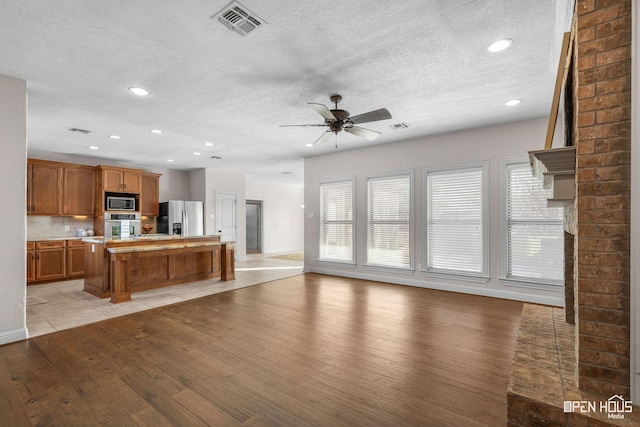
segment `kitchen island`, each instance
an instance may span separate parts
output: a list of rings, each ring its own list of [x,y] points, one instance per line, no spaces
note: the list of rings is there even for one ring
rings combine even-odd
[[[83,239],[85,247],[85,270],[84,291],[101,298],[110,298],[112,303],[116,303],[130,300],[133,292],[194,281],[219,277],[223,281],[234,279],[234,242],[221,243],[218,235],[188,237],[164,235],[150,235],[146,236],[117,239],[106,239],[99,237]]]

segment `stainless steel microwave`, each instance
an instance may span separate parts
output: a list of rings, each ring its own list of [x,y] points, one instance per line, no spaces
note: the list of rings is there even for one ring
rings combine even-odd
[[[107,211],[136,211],[136,202],[135,197],[119,196],[106,196],[106,205],[105,207]]]

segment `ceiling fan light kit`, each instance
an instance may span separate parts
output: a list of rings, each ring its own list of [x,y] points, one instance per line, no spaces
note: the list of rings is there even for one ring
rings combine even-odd
[[[307,104],[324,118],[324,124],[284,125],[280,127],[302,126],[303,127],[316,126],[329,127],[313,144],[313,145],[327,141],[333,133],[337,136],[338,132],[344,131],[371,141],[375,140],[381,133],[373,130],[364,128],[359,126],[354,126],[357,124],[382,120],[391,119],[392,117],[388,110],[384,108],[372,111],[351,117],[349,111],[338,108],[338,103],[342,101],[342,96],[338,94],[330,95],[331,102],[334,103],[335,109],[330,109],[323,104],[311,103]]]

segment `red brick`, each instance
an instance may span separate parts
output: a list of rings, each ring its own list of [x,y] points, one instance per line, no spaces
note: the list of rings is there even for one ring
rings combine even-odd
[[[582,140],[577,144],[576,151],[577,157],[580,157],[582,155],[595,153],[595,147],[596,141],[592,140]],[[579,138],[581,134],[579,130],[578,135]]]
[[[583,55],[578,59],[577,63],[580,70],[586,70],[591,69],[596,67],[597,59],[595,55]]]
[[[624,258],[619,256],[619,254],[615,253],[600,252],[588,251],[581,251],[578,255],[577,259],[579,264],[588,265],[613,266],[628,267],[628,263],[624,262]],[[581,287],[580,291],[585,290]],[[599,229],[602,226],[598,226]]]
[[[578,1],[577,4],[577,11],[578,15],[582,15],[591,12],[595,9],[595,0],[584,0],[582,1]]]
[[[631,143],[630,138],[626,137],[619,138],[609,138],[605,140],[598,140],[594,142],[595,152],[602,152],[625,151],[630,151]]]
[[[582,278],[602,278],[614,281],[624,281],[629,279],[630,275],[629,269],[624,267],[615,267],[599,265],[578,264],[577,270],[578,272],[578,276]],[[613,309],[618,307],[609,307]]]
[[[608,167],[620,165],[629,165],[631,161],[631,157],[629,152],[621,151],[616,151],[612,152],[599,152],[594,154],[577,156],[577,168],[588,167],[586,168],[595,167]],[[598,169],[596,169],[596,178],[598,173]],[[628,168],[628,166],[624,166],[624,168]]]
[[[594,238],[590,237],[579,236],[578,245],[578,251],[585,250],[590,250],[610,252],[617,252],[624,249],[629,246],[626,242],[620,239],[607,239],[595,237]]]
[[[595,96],[596,90],[596,84],[591,84],[587,85],[581,86],[577,89],[577,99],[581,99],[590,98],[594,96]]]
[[[593,392],[605,397],[619,394],[623,396],[628,396],[630,389],[628,385],[628,379],[626,385],[614,384],[608,382],[591,379],[582,375],[579,379],[579,385],[581,389]],[[611,424],[604,421],[600,421],[594,418],[590,418],[590,427],[611,427]]]
[[[600,81],[608,80],[630,75],[631,69],[631,65],[630,61],[617,63],[578,72],[578,78],[580,85],[596,83]]]
[[[623,282],[615,282],[605,279],[581,279],[580,284],[580,291],[597,293],[614,294],[629,297],[629,287]],[[598,333],[591,333],[594,335],[605,336],[609,336],[610,331],[607,331],[607,335],[603,335]],[[580,326],[581,332],[584,324],[586,328],[587,323],[582,323]],[[592,328],[596,328],[597,326],[593,324]],[[628,328],[625,336],[628,336]],[[616,339],[622,339],[619,335]],[[615,336],[611,338],[616,338]]]
[[[631,108],[628,106],[624,107],[619,107],[603,110],[598,110],[596,113],[596,120],[598,124],[609,123],[614,122],[625,121],[629,121],[631,117]],[[589,123],[585,123],[586,126]]]
[[[601,224],[597,226],[596,233],[596,237],[607,238],[628,238],[630,235],[630,226],[626,224],[606,225]],[[627,266],[626,262],[621,264]],[[621,260],[625,259],[619,256]]]
[[[630,46],[623,46],[616,49],[608,50],[597,55],[595,61],[597,66],[601,66],[629,60],[631,56],[630,53]]]
[[[603,95],[613,93],[626,91],[630,90],[631,86],[631,80],[630,76],[623,76],[610,80],[597,82],[595,85],[595,92],[599,95]],[[588,86],[594,86],[593,84]]]
[[[580,334],[588,334],[597,336],[608,337],[612,339],[624,340],[628,341],[630,338],[630,333],[629,328],[625,326],[615,325],[593,321],[581,320],[579,324]]]
[[[615,310],[599,308],[585,307],[580,304],[580,296],[578,293],[578,318],[582,321],[583,319],[615,325],[626,326],[629,321],[628,313],[626,313],[621,310]]]
[[[588,169],[582,168],[576,169],[576,178],[577,182],[591,182],[595,181],[595,168]],[[587,205],[579,205],[578,208],[591,208]],[[584,201],[581,203],[589,203]],[[584,197],[580,199],[585,199]]]
[[[616,369],[624,369],[625,366],[629,364],[629,358],[630,357],[607,352],[585,349],[580,347],[579,362],[585,362],[600,366]]]
[[[595,168],[595,181],[614,181],[629,180],[631,176],[631,171],[628,165],[624,164],[619,166],[599,167]]]
[[[620,4],[600,9],[594,9],[593,12],[580,14],[578,21],[578,29],[600,25],[602,23],[616,21],[619,17],[628,15],[628,12],[626,4]]]
[[[628,341],[611,339],[607,337],[599,337],[590,335],[580,334],[579,337],[579,341],[581,348],[597,351],[607,352],[623,356],[629,357],[630,353],[630,344]]]
[[[617,195],[624,194],[629,194],[630,188],[630,182],[626,181],[598,181],[594,182],[578,182],[577,191],[579,196]]]
[[[603,196],[595,198],[595,209],[630,209],[630,195],[616,195],[614,196]]]
[[[596,235],[596,225],[592,224],[578,224],[578,234],[581,236],[588,236],[595,237]]]
[[[609,309],[615,309],[622,310],[628,303],[628,299],[621,296],[604,294],[598,293],[580,292],[579,297],[579,302],[585,306],[606,308]],[[605,348],[592,348],[592,349],[605,351]]]
[[[584,127],[594,125],[596,122],[596,113],[592,111],[593,112],[589,112],[578,114],[578,126]]]
[[[588,27],[590,28],[585,28],[578,32],[577,39],[578,43],[582,43],[586,42],[595,38],[595,27]]]
[[[595,32],[595,39],[605,38],[615,34],[627,31],[630,27],[630,22],[631,20],[629,15],[624,15],[617,19],[606,22],[596,25]]]
[[[582,112],[612,108],[626,105],[630,105],[631,95],[629,91],[617,92],[591,98],[585,99],[580,102],[580,112]]]

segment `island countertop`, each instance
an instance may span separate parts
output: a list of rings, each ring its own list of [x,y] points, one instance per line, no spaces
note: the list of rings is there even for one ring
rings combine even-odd
[[[208,240],[221,237],[218,235],[186,236],[162,234],[150,234],[148,235],[132,236],[125,238],[106,238],[103,236],[83,237],[83,241],[89,243],[95,243],[99,244],[112,243],[114,244],[128,242],[147,242],[156,241],[179,240],[183,240],[187,239],[192,241],[203,240]]]

